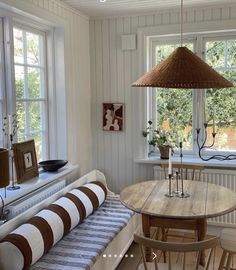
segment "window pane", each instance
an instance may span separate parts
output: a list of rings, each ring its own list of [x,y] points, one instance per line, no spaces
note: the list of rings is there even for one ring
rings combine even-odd
[[[228,54],[227,61],[227,65],[230,67],[236,67],[236,40],[230,40],[227,42]]]
[[[156,46],[156,64],[160,62],[169,56],[174,50],[175,49],[180,45],[176,43],[174,44],[165,44]],[[193,43],[185,43],[182,45],[188,48],[188,49],[193,51]]]
[[[31,132],[35,132],[37,129],[37,131],[42,129],[41,118],[40,102],[31,102],[29,105],[29,128]]]
[[[15,81],[16,97],[17,99],[24,98],[25,94],[24,93],[24,86],[25,88],[24,81],[24,67],[16,65],[15,66]]]
[[[31,139],[35,140],[37,155],[39,160],[47,158],[46,153],[46,132],[44,127],[47,126],[46,109],[46,91],[45,87],[46,83],[45,79],[45,56],[43,52],[45,47],[44,35],[36,33],[23,29],[14,28],[14,54],[16,59],[21,58],[22,65],[15,63],[15,77],[16,99],[17,106],[16,107],[16,111],[18,120],[17,141],[22,141]]]
[[[25,103],[21,102],[17,102],[16,108],[17,116],[17,123],[18,121],[17,127],[18,125],[17,134],[19,134],[20,135],[26,133],[26,127],[25,129],[26,122],[25,105]]]
[[[208,138],[207,142],[209,145],[212,141],[213,123],[213,115],[215,111],[216,133],[217,131],[214,148],[216,150],[236,150],[236,109],[235,111],[236,105],[236,87],[221,89],[214,90],[216,89],[207,90],[207,114],[206,118],[209,125],[208,131]],[[225,71],[221,71],[220,73],[235,83],[236,81],[236,70],[229,70]]]
[[[208,43],[207,41],[206,52],[206,63],[215,68],[216,67],[224,67],[225,65],[225,48],[226,42],[224,41],[209,41]]]
[[[14,38],[14,59],[15,63],[19,63],[23,64],[24,63],[23,50],[23,34],[22,30],[21,30],[14,28],[13,32]]]
[[[157,98],[158,106],[157,104],[158,118],[158,126],[163,129],[171,131],[173,135],[175,142],[178,142],[178,137],[181,137],[183,140],[183,149],[192,149],[192,90],[180,89],[157,89]]]
[[[28,32],[26,33],[27,45],[27,64],[39,65],[40,61],[39,56],[39,35],[34,34],[32,33]]]
[[[213,119],[215,118],[216,133],[215,143],[213,149],[218,150],[236,150],[236,110],[235,112],[236,104],[236,87],[221,89],[210,89],[206,91],[206,120],[208,124],[207,134],[208,134],[207,144],[209,145],[212,143]],[[236,53],[233,50],[235,49],[236,41],[232,40],[226,40],[224,41],[210,41],[206,42],[206,52],[207,50],[206,58],[207,62],[215,66],[222,67],[217,71],[235,84],[236,80],[236,67],[234,58]],[[213,44],[215,47],[213,48]],[[230,69],[228,68],[230,65]]]
[[[28,92],[29,98],[39,98],[40,96],[40,70],[37,68],[28,68]]]
[[[165,130],[169,130],[172,134],[172,138],[177,144],[179,136],[183,141],[183,149],[192,149],[192,90],[180,89],[161,89],[156,89],[157,95],[157,126]],[[174,44],[165,44],[157,45],[155,49],[156,53],[156,65],[162,60],[168,57],[179,45],[178,42]],[[184,46],[193,51],[193,43],[185,43]]]

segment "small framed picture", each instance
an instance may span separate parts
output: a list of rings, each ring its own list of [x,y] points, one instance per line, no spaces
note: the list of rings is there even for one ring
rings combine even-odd
[[[28,140],[30,141],[26,141],[18,143],[13,144],[14,157],[15,163],[16,172],[17,180],[18,183],[21,183],[25,181],[38,175],[39,174],[38,169],[37,159],[36,155],[35,146],[34,140]]]
[[[122,131],[124,128],[124,104],[122,103],[103,103],[103,130],[108,131]]]

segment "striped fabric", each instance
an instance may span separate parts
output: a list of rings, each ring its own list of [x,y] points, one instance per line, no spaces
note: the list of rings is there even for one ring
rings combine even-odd
[[[30,266],[36,262],[56,244],[61,238],[67,234],[81,222],[86,217],[95,211],[104,201],[106,199],[107,191],[104,185],[98,181],[94,181],[85,185],[72,190],[49,206],[41,211],[24,224],[20,226],[15,230],[4,238],[0,243],[0,270],[22,270],[29,269]],[[12,255],[10,251],[14,250]]]
[[[75,228],[61,240],[46,254],[35,264],[29,270],[73,270],[90,269],[95,262],[97,257],[101,254],[115,236],[125,227],[132,216],[133,212],[125,207],[120,203],[119,196],[107,196],[107,198],[103,204],[91,215]]]

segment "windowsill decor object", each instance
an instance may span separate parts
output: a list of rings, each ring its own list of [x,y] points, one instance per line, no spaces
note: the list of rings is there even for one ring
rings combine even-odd
[[[149,120],[148,122],[148,126],[145,131],[142,132],[143,136],[144,137],[148,137],[148,144],[155,149],[157,146],[160,152],[160,158],[163,159],[169,159],[169,150],[173,148],[173,141],[171,137],[171,135],[168,131],[160,129],[155,129],[153,126],[153,122]],[[155,151],[154,149],[154,151],[150,151],[149,155],[150,154]]]
[[[236,155],[234,154],[225,155],[219,154],[213,155],[209,157],[203,156],[202,155],[202,151],[212,148],[214,146],[215,140],[216,135],[217,135],[215,127],[215,122],[213,117],[213,127],[212,138],[212,142],[210,145],[206,145],[207,137],[207,130],[208,124],[206,123],[204,123],[204,131],[203,129],[204,134],[204,138],[202,143],[200,143],[199,135],[201,130],[200,128],[196,128],[197,137],[196,140],[197,140],[198,152],[199,157],[204,161],[208,161],[214,159],[221,161],[229,160],[233,160],[236,159]]]
[[[7,149],[1,148],[0,149],[0,188],[4,188],[5,197],[6,199],[6,188],[9,184],[10,177],[9,174],[9,153]]]
[[[65,166],[68,162],[67,160],[45,160],[47,161],[43,161],[39,162],[39,167],[40,167],[44,168],[42,169],[49,172],[53,172],[57,171],[61,168]]]
[[[16,115],[14,114],[12,115],[8,115],[8,117],[4,117],[3,129],[4,135],[8,137],[9,152],[10,160],[9,160],[8,158],[8,162],[10,161],[11,167],[11,186],[10,186],[6,189],[11,190],[16,190],[20,188],[20,186],[15,185],[14,176],[14,160],[13,147],[13,143],[14,137],[16,133],[17,128],[17,124]]]
[[[21,142],[19,143],[15,143],[13,144],[13,148],[15,160],[15,164],[17,180],[18,183],[21,183],[36,176],[38,176],[39,173],[38,168],[37,158],[35,149],[35,145],[34,140],[30,140],[28,141]]]

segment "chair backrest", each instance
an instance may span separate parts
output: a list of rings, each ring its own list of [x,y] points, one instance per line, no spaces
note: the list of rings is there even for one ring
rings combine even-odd
[[[181,171],[183,174],[183,179],[196,180],[200,180],[201,176],[201,172],[204,170],[204,166],[191,164],[172,164],[172,168],[173,172],[172,173],[174,176],[177,171],[180,178],[181,176]],[[167,174],[168,164],[161,164],[160,166],[164,171],[164,175],[166,179],[168,175]]]
[[[134,236],[134,241],[139,244],[141,251],[144,267],[145,270],[148,270],[147,265],[145,257],[145,247],[149,248],[152,250],[166,252],[168,256],[168,260],[167,262],[169,270],[174,268],[171,258],[171,253],[179,252],[183,253],[182,268],[184,270],[186,266],[186,253],[197,252],[197,256],[193,270],[198,270],[200,260],[201,252],[205,250],[209,250],[207,259],[204,270],[210,269],[209,267],[213,252],[214,249],[217,245],[219,241],[218,237],[213,237],[203,241],[187,243],[165,242],[144,237],[143,235],[136,233]],[[155,264],[155,269],[158,269],[157,255],[153,260],[154,266]]]

